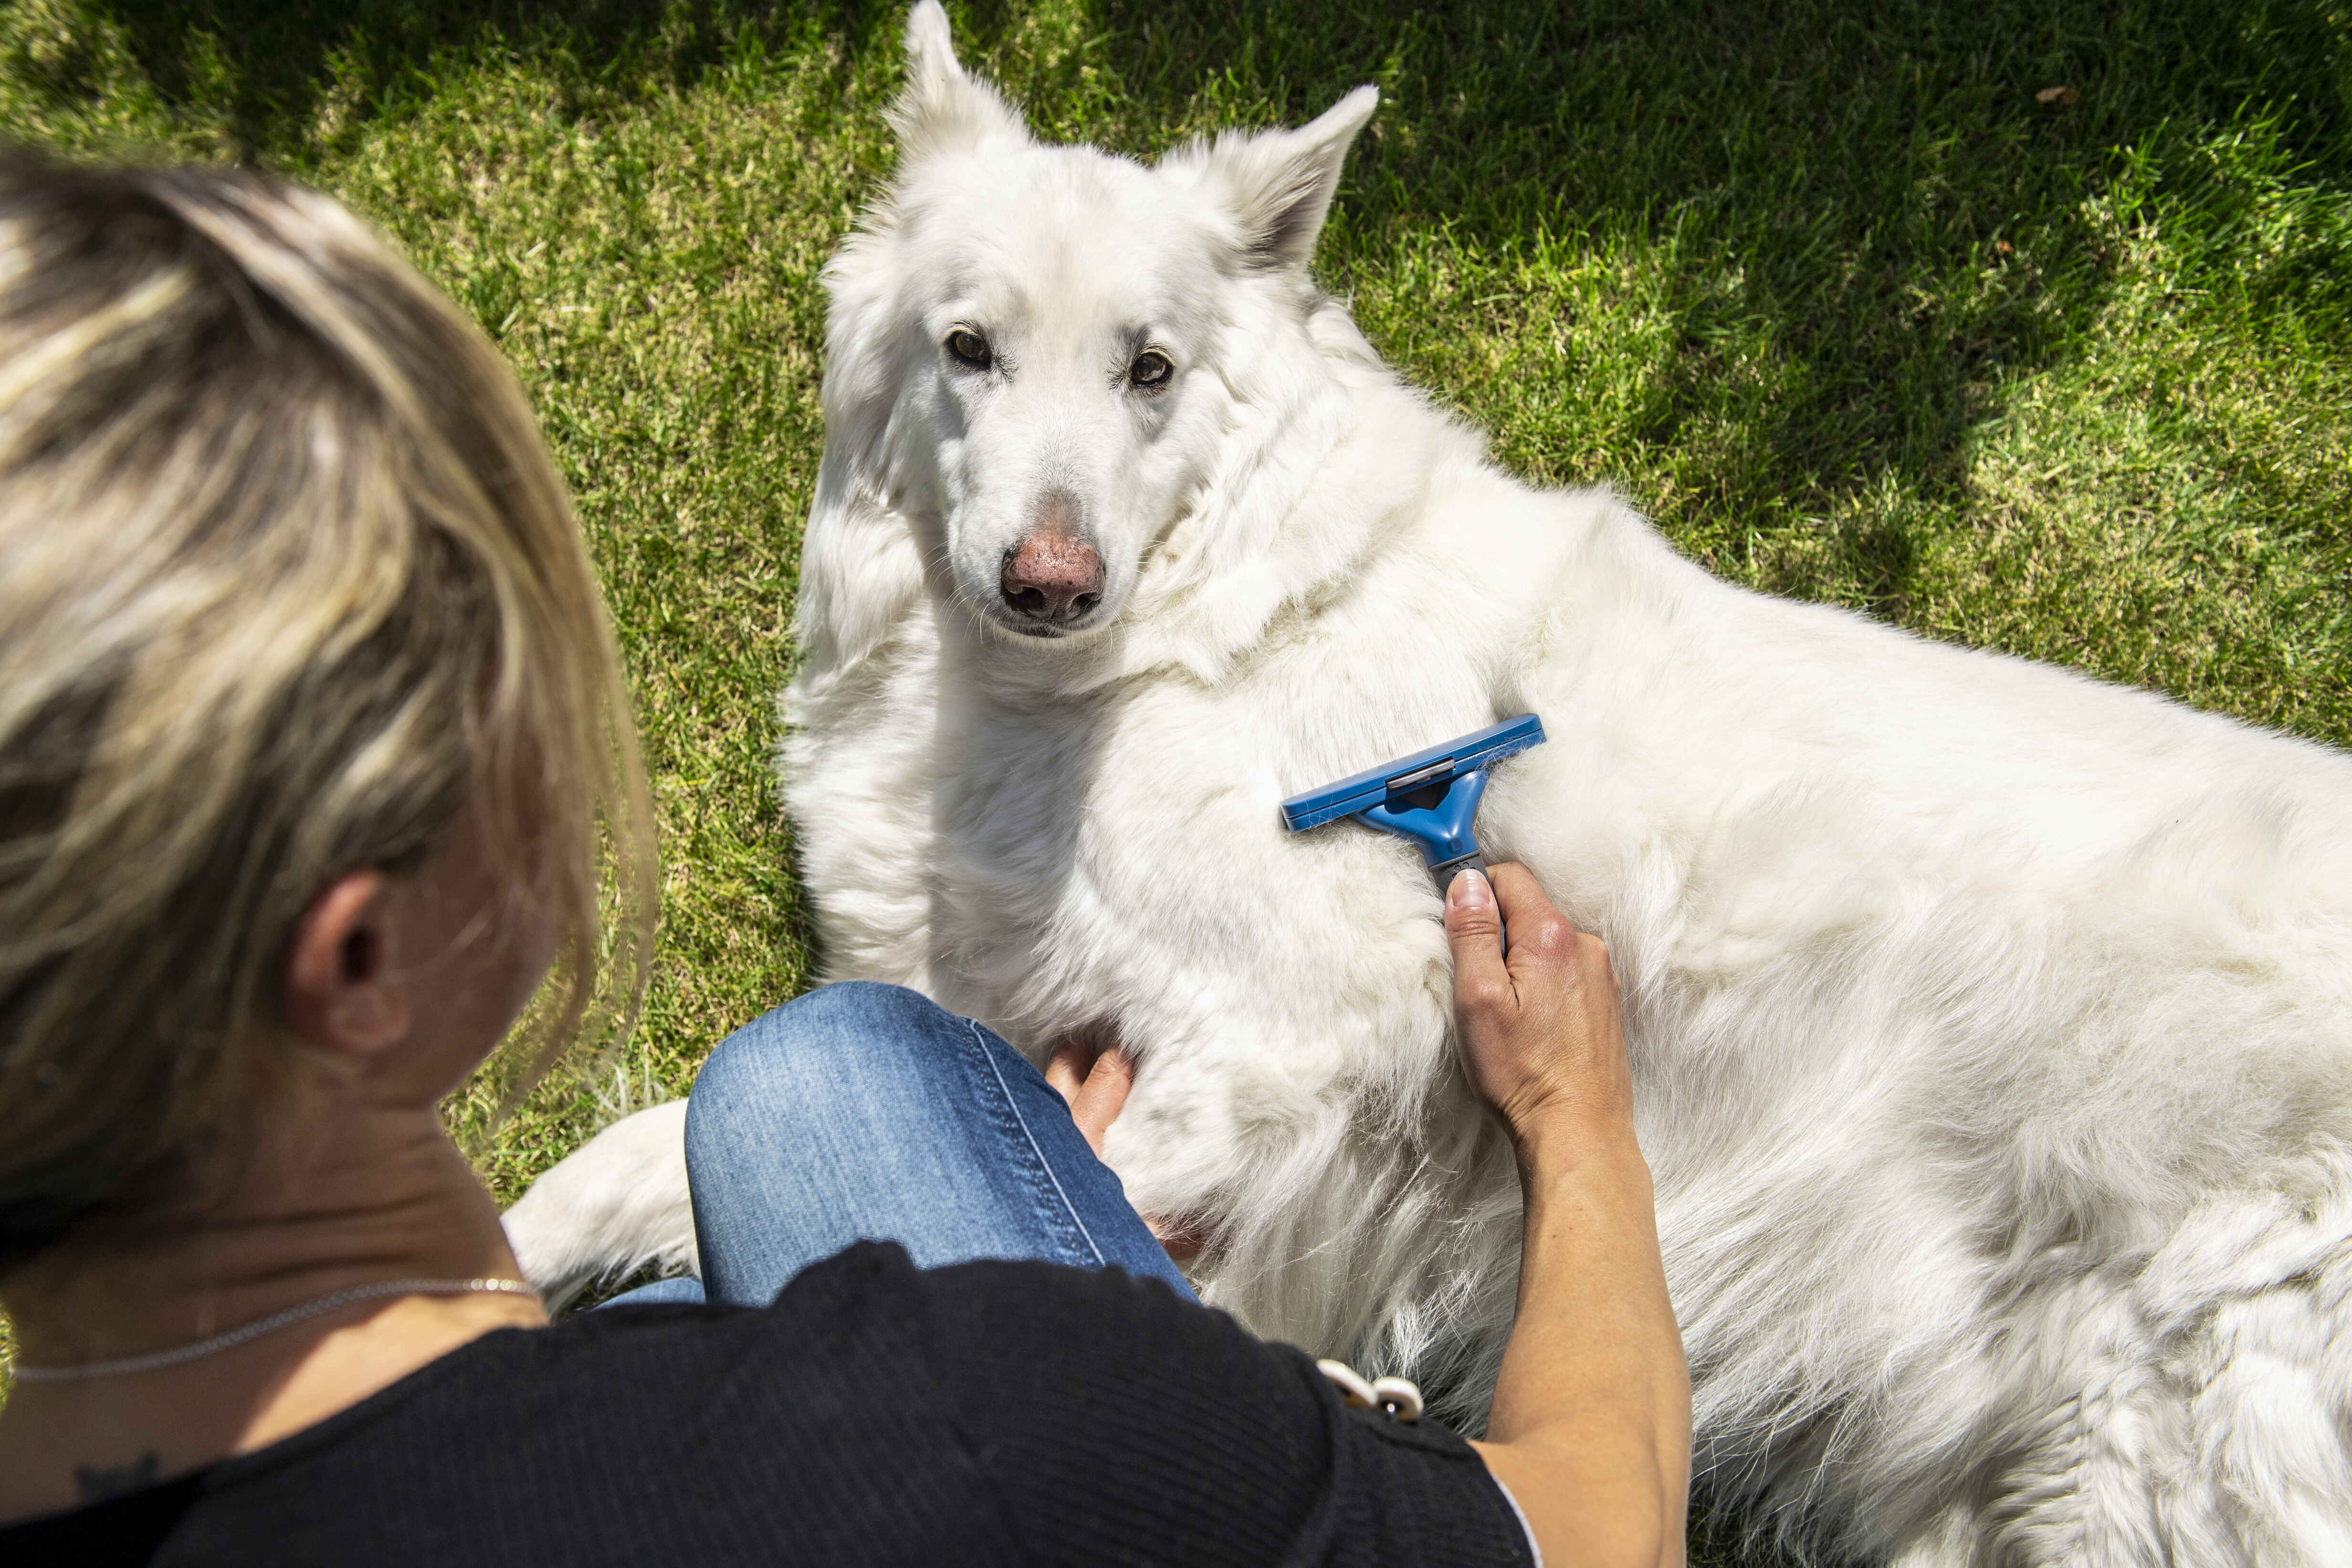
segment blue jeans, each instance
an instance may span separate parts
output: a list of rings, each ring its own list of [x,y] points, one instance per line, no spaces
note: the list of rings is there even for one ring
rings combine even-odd
[[[922,1268],[981,1258],[1035,1259],[1160,1279],[1189,1300],[1192,1292],[1076,1128],[1062,1098],[1024,1057],[990,1031],[903,988],[865,982],[822,986],[730,1035],[704,1064],[689,1097],[684,1140],[703,1278],[664,1280],[625,1294],[607,1305],[706,1300],[763,1306],[800,1270],[863,1238],[898,1241]]]

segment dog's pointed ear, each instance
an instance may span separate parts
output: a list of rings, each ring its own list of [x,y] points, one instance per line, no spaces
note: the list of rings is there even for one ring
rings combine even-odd
[[[968,150],[992,138],[1026,142],[1029,135],[1020,118],[992,86],[969,76],[954,56],[948,16],[938,0],[923,0],[911,10],[907,26],[906,88],[887,116],[899,137],[903,159],[912,161],[940,152]]]
[[[1189,181],[1202,195],[1228,211],[1237,224],[1245,258],[1260,268],[1303,268],[1311,256],[1337,188],[1349,145],[1378,107],[1379,89],[1368,84],[1353,90],[1312,122],[1301,128],[1254,134],[1227,133],[1207,147],[1196,146],[1171,156],[1163,167]]]

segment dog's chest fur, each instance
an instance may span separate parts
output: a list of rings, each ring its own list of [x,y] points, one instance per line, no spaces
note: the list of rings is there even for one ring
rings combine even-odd
[[[1075,694],[1021,692],[986,658],[942,661],[941,701],[970,718],[939,778],[932,933],[934,982],[956,1002],[1035,1049],[1070,1028],[1112,1024],[1145,1056],[1201,1052],[1225,1037],[1248,1037],[1252,1056],[1281,1057],[1269,1042],[1299,1036],[1289,1016],[1346,1005],[1370,947],[1393,953],[1402,933],[1418,971],[1433,956],[1431,889],[1409,852],[1345,828],[1304,844],[1286,833],[1276,806],[1287,793],[1489,719],[1493,699],[1471,648],[1446,648],[1437,658],[1304,643],[1214,688],[1172,674]],[[1379,668],[1378,700],[1363,701],[1366,668]]]

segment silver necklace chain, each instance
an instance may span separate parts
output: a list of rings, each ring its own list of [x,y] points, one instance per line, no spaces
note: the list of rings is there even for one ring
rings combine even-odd
[[[170,1350],[113,1360],[50,1366],[16,1365],[11,1375],[18,1382],[59,1382],[144,1373],[183,1364],[238,1346],[309,1319],[362,1300],[400,1295],[450,1295],[478,1292],[512,1294],[538,1298],[538,1293],[528,1282],[511,1279],[479,1278],[469,1279],[400,1279],[347,1288],[294,1305],[238,1328]]]

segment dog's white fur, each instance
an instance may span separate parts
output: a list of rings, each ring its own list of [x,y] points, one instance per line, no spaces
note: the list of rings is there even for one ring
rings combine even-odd
[[[1142,1063],[1108,1153],[1142,1211],[1208,1224],[1202,1290],[1257,1330],[1449,1390],[1445,1413],[1475,1421],[1511,1315],[1518,1202],[1508,1151],[1454,1067],[1439,902],[1411,847],[1349,825],[1287,837],[1276,801],[1518,711],[1541,713],[1551,742],[1497,771],[1479,823],[1489,857],[1518,858],[1616,957],[1671,1283],[1695,1374],[1700,1464],[1715,1492],[1834,1546],[1907,1563],[2352,1563],[2352,763],[2340,754],[2052,668],[1923,641],[1843,612],[1764,598],[1710,579],[1609,494],[1533,491],[1486,463],[1478,439],[1394,379],[1305,268],[1349,142],[1374,108],[1364,89],[1307,127],[1181,150],[1155,165],[1034,142],[1004,102],[957,66],[930,0],[912,16],[899,179],[832,263],[826,451],[807,535],[784,773],[832,973],[910,984],[1037,1051],[1073,1032],[1113,1028]],[[621,1125],[574,1159],[569,1194],[515,1211],[526,1260],[541,1275],[676,1251],[687,1219],[676,1150]],[[1071,636],[1016,636],[998,599],[997,568],[1048,486],[1074,492],[1108,569],[1103,605]],[[984,332],[1003,363],[974,374],[941,350],[959,325]],[[1156,397],[1120,378],[1147,342],[1178,366]]]

